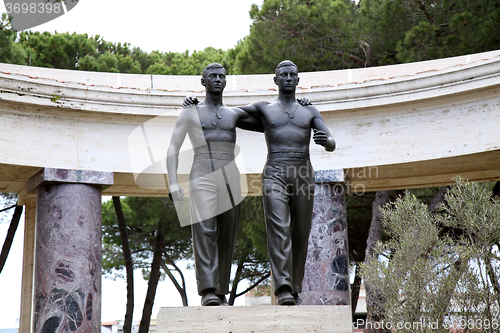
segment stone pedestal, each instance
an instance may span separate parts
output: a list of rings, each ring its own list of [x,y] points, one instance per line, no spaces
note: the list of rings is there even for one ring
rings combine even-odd
[[[74,332],[97,333],[101,331],[101,232],[102,216],[101,193],[103,185],[112,185],[114,174],[97,172],[45,168],[29,180],[27,186],[29,191],[37,191],[37,205],[34,292],[34,332]]]
[[[347,226],[345,197],[346,189],[342,170],[316,172],[316,184],[311,232],[309,240],[307,259],[303,284],[303,291],[300,295],[305,305],[350,305],[350,287],[348,269],[349,262],[348,254]]]
[[[259,306],[227,307],[162,307],[157,316],[157,333],[204,333],[208,332],[227,333],[258,333],[265,332],[274,333],[278,332],[297,333],[352,333],[352,328],[350,308],[345,306],[283,306],[257,305]]]

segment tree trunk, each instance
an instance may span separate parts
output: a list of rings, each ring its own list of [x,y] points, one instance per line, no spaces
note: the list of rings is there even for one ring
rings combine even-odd
[[[0,274],[3,269],[10,251],[11,247],[16,231],[18,227],[21,215],[23,210],[23,206],[16,205],[6,237],[5,241],[3,245],[2,250],[0,254]],[[8,209],[13,208],[12,206]]]
[[[449,190],[450,186],[442,186],[436,195],[429,204],[428,208],[431,212],[435,213],[437,210],[437,205],[445,200],[444,194]]]
[[[375,196],[372,206],[372,218],[367,241],[367,245],[365,253],[365,262],[367,263],[371,260],[376,259],[374,257],[373,250],[376,243],[382,239],[382,227],[381,222],[382,216],[379,208],[388,202],[389,196],[389,191],[378,191]],[[365,284],[367,308],[367,318],[364,333],[370,333],[381,332],[381,330],[377,330],[374,328],[376,323],[381,319],[376,316],[372,315],[371,310],[375,301],[384,301],[382,300],[377,300],[378,297],[372,293],[368,284]]]
[[[500,295],[500,285],[498,277],[494,270],[492,265],[491,258],[484,258],[485,264],[486,262],[487,273],[491,283],[496,295]],[[490,252],[494,250],[492,249],[491,248]]]
[[[180,295],[182,300],[183,306],[188,306],[188,302],[186,293],[185,286],[181,287],[172,273],[163,260],[161,262],[161,266],[176,288]]]
[[[488,275],[495,291],[498,296],[500,293],[500,283],[498,277],[494,271],[492,266],[491,263],[491,259],[487,259],[487,269]],[[497,181],[494,186],[493,189],[493,196],[498,198],[499,196],[500,198],[500,181]],[[499,246],[498,243],[497,246]]]
[[[378,191],[372,204],[372,218],[370,226],[369,233],[367,240],[367,244],[365,254],[365,262],[373,258],[373,251],[375,243],[382,239],[382,227],[381,222],[382,216],[379,208],[388,202],[389,196],[389,191]]]
[[[355,270],[355,275],[353,283],[351,285],[351,305],[352,317],[354,321],[354,317],[359,297],[360,288],[362,280],[362,279],[359,273],[359,264],[357,264]]]
[[[235,299],[236,298],[245,294],[251,290],[256,287],[262,282],[271,276],[271,272],[270,271],[264,275],[257,281],[253,284],[243,291],[235,295]]]
[[[117,217],[118,225],[122,242],[122,251],[123,253],[126,271],[127,295],[126,313],[125,314],[123,330],[124,333],[131,333],[132,328],[132,324],[134,304],[134,292],[133,265],[129,243],[128,234],[124,215],[121,204],[120,198],[114,195],[112,198],[116,213]]]
[[[500,197],[500,181],[497,181],[493,189],[493,195],[496,197]]]
[[[248,252],[246,251],[245,251],[240,258],[232,285],[230,295],[228,302],[229,305],[233,305],[236,297],[236,294],[237,286],[241,278],[241,276],[243,269],[244,264],[248,256]]]
[[[145,301],[143,309],[142,317],[139,328],[138,333],[148,333],[150,324],[151,317],[156,291],[160,276],[160,268],[162,260],[162,253],[164,246],[165,239],[163,234],[162,227],[162,222],[160,218],[157,231],[154,252],[151,268],[150,277],[148,283],[148,287]]]
[[[371,45],[365,41],[361,40],[358,40],[357,43],[359,44],[360,48],[362,48],[365,54],[365,59],[364,67],[372,67],[373,65],[372,59],[371,56]]]
[[[165,257],[171,266],[175,267],[174,268],[179,274],[181,278],[183,294],[182,292],[181,297],[183,301],[183,306],[188,306],[188,301],[186,291],[186,284],[184,276],[182,272],[179,268],[171,258],[172,257],[168,256],[166,251],[164,250],[163,255],[164,253]]]

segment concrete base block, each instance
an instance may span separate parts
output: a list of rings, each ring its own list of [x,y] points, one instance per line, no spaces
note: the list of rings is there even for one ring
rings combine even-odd
[[[350,306],[335,306],[331,305],[321,306],[310,305],[304,306],[282,306],[262,305],[260,306],[223,307],[164,307],[160,309],[157,318],[157,333],[194,333],[203,332],[232,333],[287,332],[291,333],[296,332],[304,333],[308,332],[323,333],[321,332],[352,333],[351,310]]]

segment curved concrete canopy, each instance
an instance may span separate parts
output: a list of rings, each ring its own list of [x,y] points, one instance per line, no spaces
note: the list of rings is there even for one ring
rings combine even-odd
[[[435,186],[451,183],[457,173],[470,180],[485,181],[500,179],[500,50],[478,54],[402,65],[335,71],[301,73],[297,97],[308,97],[321,112],[337,143],[338,149],[331,154],[311,144],[312,164],[316,170],[343,169],[348,174],[352,190],[372,190]],[[106,190],[105,194],[150,196],[166,194],[164,161],[171,134],[184,97],[188,95],[204,96],[199,76],[156,76],[73,71],[0,64],[0,191],[22,193],[27,180],[43,167],[115,172],[115,184]],[[228,106],[244,105],[259,100],[272,100],[278,95],[271,75],[229,75],[224,100]],[[263,134],[239,131],[237,142],[241,147],[237,162],[241,172],[248,174],[249,192],[259,194],[260,175],[267,155]]]

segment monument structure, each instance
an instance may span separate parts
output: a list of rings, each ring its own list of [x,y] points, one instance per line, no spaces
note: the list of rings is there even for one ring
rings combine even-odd
[[[240,108],[258,119],[262,123],[268,150],[267,159],[262,176],[262,192],[266,222],[267,242],[275,295],[278,296],[278,305],[289,305],[302,304],[299,294],[302,290],[302,283],[306,261],[314,198],[314,170],[309,159],[309,146],[312,129],[314,142],[319,145],[324,146],[326,151],[334,151],[335,143],[318,110],[313,106],[303,106],[296,101],[295,92],[299,81],[297,65],[286,59],[277,65],[274,80],[279,92],[278,98],[274,102],[260,101]]]

